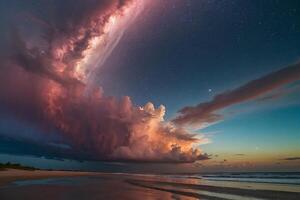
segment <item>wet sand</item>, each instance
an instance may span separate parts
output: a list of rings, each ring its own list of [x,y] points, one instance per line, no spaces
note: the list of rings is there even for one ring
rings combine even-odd
[[[76,172],[54,171],[39,171],[6,170],[8,171],[0,171],[0,200],[32,200],[36,199],[51,200],[82,200],[110,199],[139,200],[143,197],[143,200],[158,199],[171,199],[194,200],[195,198],[178,194],[145,188],[143,187],[138,187],[126,182],[129,176],[112,174],[108,174],[89,172]]]
[[[36,170],[20,170],[12,169],[8,169],[6,170],[0,171],[0,187],[17,180],[27,180],[42,179],[46,178],[63,177],[73,177],[80,176],[95,175],[95,173],[91,172],[82,172],[62,171],[56,171]]]
[[[251,198],[260,199],[270,199],[274,200],[278,199],[279,200],[283,199],[298,200],[300,199],[300,193],[294,192],[279,191],[269,190],[261,190],[245,189],[229,187],[220,187],[208,185],[197,184],[188,184],[169,182],[142,181],[128,180],[129,183],[139,186],[163,191],[167,191],[175,193],[182,194],[189,196],[198,198],[217,199],[247,199]]]
[[[251,183],[251,187],[236,187],[237,183],[223,183],[221,187],[217,182],[210,181],[209,184],[205,180],[197,179],[192,179],[178,178],[155,175],[110,174],[86,172],[43,171],[30,171],[10,170],[8,171],[0,171],[0,200],[6,200],[23,199],[27,200],[41,199],[48,200],[52,199],[61,200],[70,199],[74,200],[81,199],[86,200],[100,199],[130,199],[134,200],[141,199],[145,200],[150,199],[178,199],[187,200],[198,199],[215,200],[234,199],[241,200],[268,199],[277,200],[275,199],[293,200],[300,199],[300,188],[295,187],[288,190],[288,186],[283,187],[284,191],[280,191],[280,185],[275,191],[273,184],[264,184],[263,189],[259,189],[259,185]]]

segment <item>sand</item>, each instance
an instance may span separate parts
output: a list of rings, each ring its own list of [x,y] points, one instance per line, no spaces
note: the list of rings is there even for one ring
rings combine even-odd
[[[34,171],[12,170],[11,169],[6,171],[0,171],[0,200],[33,200],[37,199],[50,200],[91,200],[95,199],[99,200],[104,199],[140,200],[142,196],[142,200],[161,199],[170,200],[172,199],[195,200],[195,198],[178,194],[134,186],[134,185],[127,182],[128,176],[122,175],[98,173],[94,172],[79,172],[57,171],[46,171],[38,170]],[[58,180],[62,180],[66,182],[66,184],[37,184],[21,186],[14,186],[13,182],[20,181],[28,182],[28,183],[40,180],[53,180],[54,178]]]
[[[83,176],[94,175],[97,173],[89,172],[83,172],[63,171],[56,171],[36,170],[32,170],[34,171],[26,170],[7,169],[7,170],[0,171],[0,187],[17,180],[26,180],[43,179],[47,178],[64,177],[70,177]]]

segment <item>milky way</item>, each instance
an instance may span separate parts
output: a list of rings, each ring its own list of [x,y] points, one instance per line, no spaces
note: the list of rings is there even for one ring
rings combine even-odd
[[[78,156],[85,159],[117,161],[152,162],[192,162],[206,158],[199,149],[199,144],[207,142],[207,140],[169,122],[164,121],[165,107],[161,106],[155,108],[153,104],[149,103],[142,107],[134,106],[130,98],[126,96],[119,100],[114,97],[107,97],[101,87],[94,83],[96,71],[100,68],[105,67],[105,61],[117,46],[127,28],[134,25],[135,18],[141,15],[143,8],[150,5],[148,1],[132,0],[82,1],[76,0],[62,3],[58,1],[49,1],[46,7],[50,7],[55,10],[67,7],[69,11],[65,11],[58,16],[48,15],[37,16],[33,13],[26,13],[27,21],[33,29],[14,27],[11,31],[12,41],[10,45],[11,52],[2,69],[0,91],[1,103],[8,113],[12,114],[20,120],[24,120],[37,125],[47,138],[48,130],[55,128],[64,138],[64,143],[70,146],[69,155]],[[33,33],[28,36],[27,32]]]

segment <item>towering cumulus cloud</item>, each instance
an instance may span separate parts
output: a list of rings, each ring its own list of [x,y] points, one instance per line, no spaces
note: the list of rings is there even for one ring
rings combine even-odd
[[[69,0],[65,1],[55,0],[53,1],[43,1],[41,12],[30,13],[30,8],[16,17],[16,22],[10,32],[11,42],[7,50],[8,58],[1,64],[0,85],[0,98],[2,110],[22,120],[37,124],[46,137],[49,129],[58,131],[65,139],[65,143],[71,147],[66,150],[71,151],[70,155],[75,155],[85,159],[117,161],[158,162],[193,162],[204,158],[197,146],[204,140],[170,122],[164,122],[165,106],[155,108],[151,102],[142,107],[134,107],[129,97],[123,97],[120,101],[113,97],[107,97],[99,87],[95,87],[93,74],[97,68],[102,67],[108,57],[119,42],[124,32],[134,21],[148,2],[144,0]]]

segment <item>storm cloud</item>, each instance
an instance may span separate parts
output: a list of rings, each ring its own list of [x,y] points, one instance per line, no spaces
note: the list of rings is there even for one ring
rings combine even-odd
[[[25,135],[4,135],[9,138],[18,139],[26,144],[34,144],[35,149],[40,149],[39,156],[44,152],[52,156],[91,160],[143,162],[168,162],[172,163],[193,162],[206,159],[207,155],[202,153],[198,145],[207,140],[185,129],[164,120],[165,107],[161,105],[157,108],[150,102],[143,106],[135,106],[130,97],[126,96],[120,99],[114,97],[106,96],[100,86],[95,86],[94,79],[95,70],[102,67],[112,51],[116,48],[127,28],[134,22],[134,18],[140,14],[147,1],[127,0],[107,0],[99,1],[91,0],[57,1],[43,1],[43,5],[37,5],[40,12],[33,12],[30,7],[19,13],[9,28],[10,36],[6,59],[1,63],[0,84],[0,108],[3,114],[10,115],[20,121],[24,121],[30,125],[38,127],[42,135],[38,143]],[[61,136],[59,143],[49,140],[52,131]]]

